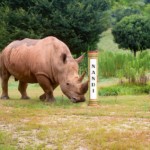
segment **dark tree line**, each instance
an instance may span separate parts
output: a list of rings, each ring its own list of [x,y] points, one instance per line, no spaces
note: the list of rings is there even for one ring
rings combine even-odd
[[[99,39],[99,35],[108,28],[110,19],[109,16],[108,11],[110,7],[108,0],[60,0],[26,0],[28,1],[22,0],[1,0],[0,5],[0,21],[1,19],[0,28],[0,48],[1,50],[10,42],[17,39],[30,38],[42,38],[50,35],[55,36],[66,43],[74,54],[80,54],[80,53],[88,50],[89,48],[94,49]]]

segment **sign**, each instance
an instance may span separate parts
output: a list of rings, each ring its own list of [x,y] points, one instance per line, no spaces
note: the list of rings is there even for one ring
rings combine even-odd
[[[96,67],[97,64],[97,60],[95,59],[90,59],[90,99],[97,99],[97,68],[96,70],[97,66]]]
[[[99,106],[97,101],[98,97],[97,89],[97,85],[98,69],[98,51],[89,51],[88,54],[88,69],[89,81],[90,79],[89,84],[89,106],[97,106],[95,107]]]

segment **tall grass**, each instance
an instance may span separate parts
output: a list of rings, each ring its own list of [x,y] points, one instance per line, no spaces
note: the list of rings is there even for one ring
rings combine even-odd
[[[98,60],[99,67],[99,77],[116,77],[121,78],[119,79],[125,78],[129,80],[129,82],[134,82],[138,81],[139,82],[144,83],[148,80],[147,76],[146,76],[149,71],[150,73],[150,52],[148,51],[139,52],[136,58],[130,52],[116,51],[115,52],[111,51],[100,51],[99,56],[99,62]]]
[[[126,58],[128,60],[132,59],[130,57],[132,56],[127,53],[125,53],[115,52],[115,53],[111,51],[101,51],[99,54],[99,62],[98,60],[99,68],[99,76],[106,77],[112,77],[116,76],[117,71],[122,68],[122,65],[123,67],[125,60],[126,62]]]
[[[120,78],[121,82],[123,78],[129,79],[128,80],[128,81],[133,83],[136,82],[144,84],[148,81],[148,77],[147,74],[150,73],[150,52],[148,49],[147,51],[139,52],[138,53],[136,57],[129,51],[99,51],[98,62],[98,77],[101,78],[106,78],[115,77]],[[84,60],[79,65],[79,73],[82,74],[82,72],[86,71],[88,74],[88,57],[86,52],[84,55]]]

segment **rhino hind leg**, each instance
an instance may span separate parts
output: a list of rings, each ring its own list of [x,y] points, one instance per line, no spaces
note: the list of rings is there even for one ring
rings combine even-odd
[[[9,99],[8,92],[8,81],[10,77],[10,75],[8,71],[4,68],[3,69],[1,78],[1,82],[2,92],[1,99],[6,99],[4,100]]]
[[[10,99],[9,98],[9,96],[1,96],[1,99],[6,100]]]
[[[48,78],[42,75],[37,75],[37,80],[40,85],[44,91],[45,93],[40,96],[40,99],[43,100],[47,101],[48,102],[54,102],[55,100],[54,96],[53,95],[53,89],[50,82]]]
[[[19,80],[19,84],[18,89],[21,94],[21,99],[30,99],[30,97],[28,96],[26,91],[28,84],[24,82],[20,81]]]

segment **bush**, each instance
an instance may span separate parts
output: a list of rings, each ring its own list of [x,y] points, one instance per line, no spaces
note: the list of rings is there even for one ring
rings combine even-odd
[[[145,3],[150,3],[150,0],[145,0]]]
[[[126,52],[119,52],[105,51],[101,51],[99,54],[99,63],[98,61],[99,67],[99,75],[103,77],[116,77],[117,75],[118,70],[122,69],[125,63],[133,59],[132,55],[130,53]]]
[[[99,63],[98,61],[99,67],[99,76],[106,78],[111,77],[117,77],[120,79],[121,83],[125,77],[129,82],[135,83],[146,84],[148,80],[148,79],[147,75],[150,70],[150,53],[147,49],[147,51],[140,52],[138,53],[136,58],[129,52],[123,52],[101,51],[99,54]]]
[[[103,88],[99,89],[98,94],[101,96],[117,96],[119,93],[119,88],[117,87],[108,87],[110,88],[106,87],[108,88]]]
[[[110,96],[125,95],[133,95],[137,94],[135,95],[140,94],[149,94],[150,92],[150,85],[144,85],[146,86],[141,85],[131,84],[125,84],[121,85],[116,85],[108,87],[103,88],[99,88],[98,93],[101,96]]]

